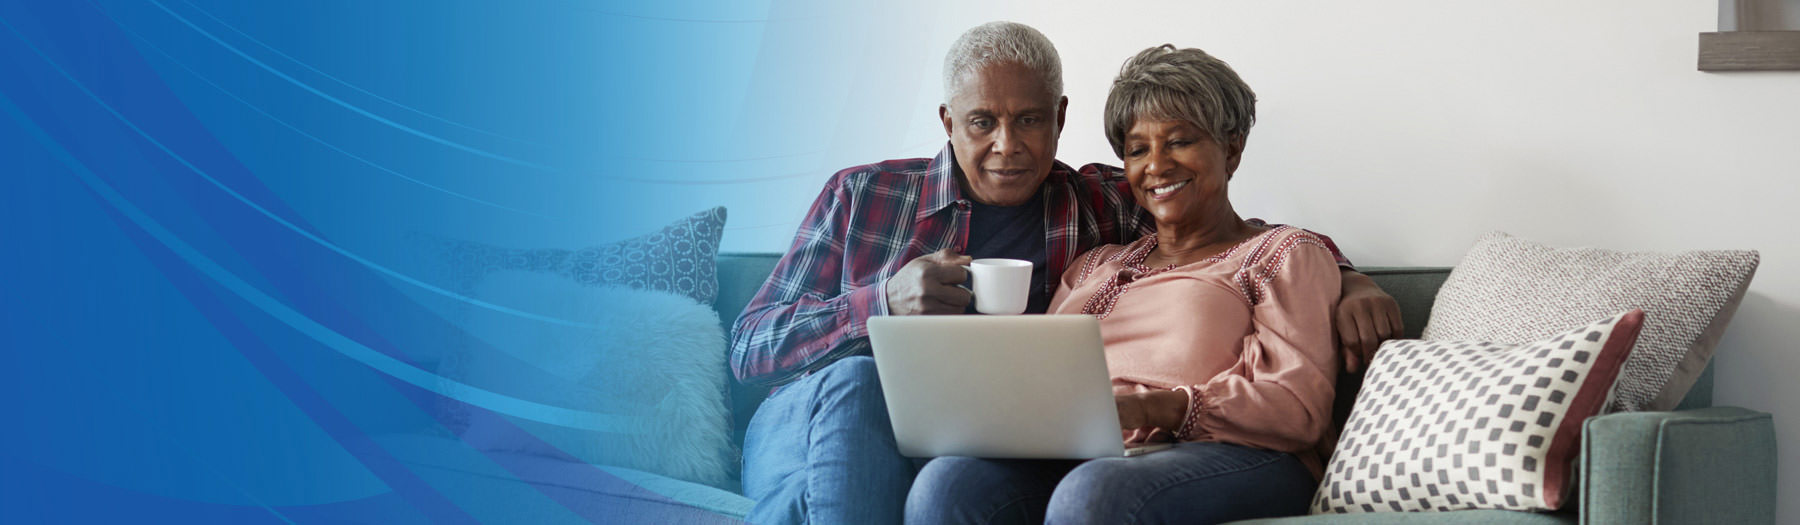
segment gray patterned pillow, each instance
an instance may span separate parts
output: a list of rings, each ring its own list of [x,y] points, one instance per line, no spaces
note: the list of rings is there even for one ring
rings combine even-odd
[[[1646,316],[1634,309],[1535,343],[1510,346],[1487,343],[1404,340],[1387,341],[1375,356],[1311,507],[1313,513],[1415,512],[1490,509],[1528,511],[1560,509],[1573,482],[1572,461],[1579,450],[1581,424],[1606,402],[1624,362],[1630,357]]]
[[[1495,231],[1481,238],[1451,273],[1439,292],[1422,338],[1429,340],[1480,341],[1519,343],[1533,341],[1620,311],[1637,308],[1646,311],[1647,321],[1635,352],[1624,368],[1617,397],[1606,411],[1669,410],[1677,406],[1705,368],[1760,262],[1756,251],[1625,252],[1594,248],[1551,248]]]
[[[715,207],[678,220],[652,232],[620,241],[573,250],[553,248],[523,249],[500,247],[473,241],[445,239],[415,233],[411,241],[422,244],[431,278],[460,295],[472,296],[489,276],[502,272],[535,273],[565,278],[571,287],[595,288],[618,287],[646,291],[668,292],[684,296],[710,308],[718,292],[716,257],[726,218],[726,208]],[[462,377],[468,373],[470,354],[495,351],[463,334],[435,358],[437,372],[444,377]],[[467,406],[451,400],[438,401],[440,423],[453,432],[460,433],[468,428],[470,414]],[[447,319],[460,326],[467,326],[476,314],[465,306],[448,314]]]
[[[625,240],[573,250],[551,248],[523,249],[505,248],[472,241],[438,240],[431,242],[435,260],[442,262],[445,282],[454,290],[465,292],[473,288],[485,277],[496,272],[510,270],[547,273],[565,277],[582,286],[620,286],[641,290],[670,292],[689,297],[705,305],[712,305],[718,289],[715,260],[726,219],[726,208],[716,207],[676,221],[654,232]]]

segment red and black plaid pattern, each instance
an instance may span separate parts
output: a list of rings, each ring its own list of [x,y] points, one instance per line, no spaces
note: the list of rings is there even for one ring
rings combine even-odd
[[[958,186],[954,157],[948,144],[935,158],[902,159],[855,167],[838,172],[826,184],[801,225],[791,248],[735,324],[731,361],[735,375],[745,383],[781,385],[841,357],[868,352],[865,320],[887,312],[883,282],[911,259],[945,248],[966,254],[971,205]],[[1118,168],[1093,163],[1076,170],[1058,161],[1044,183],[1048,269],[1045,282],[1035,283],[1051,292],[1067,265],[1084,251],[1103,244],[1122,244],[1154,231],[1153,219],[1133,203],[1128,184]]]

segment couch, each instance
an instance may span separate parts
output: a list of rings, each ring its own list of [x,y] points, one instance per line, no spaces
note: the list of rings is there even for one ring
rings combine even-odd
[[[1775,438],[1771,414],[1741,408],[1711,406],[1712,372],[1710,366],[1675,411],[1619,413],[1590,418],[1585,424],[1573,507],[1547,514],[1494,511],[1301,517],[1245,522],[1276,524],[1437,523],[1772,523],[1775,509]],[[452,438],[416,436],[397,439],[414,441],[388,444],[389,450],[404,450],[402,461],[433,472],[440,483],[494,502],[510,501],[504,521],[527,523],[590,521],[614,523],[741,523],[753,502],[737,493],[640,472],[539,458],[471,454]],[[1450,268],[1364,268],[1366,273],[1400,302],[1409,338],[1421,333],[1440,287],[1449,274]],[[772,271],[780,254],[751,253],[718,255],[719,292],[714,305],[727,329]],[[744,429],[765,394],[760,389],[738,385],[730,391],[736,443],[742,443]],[[1345,418],[1361,379],[1347,374],[1340,382],[1338,418]]]

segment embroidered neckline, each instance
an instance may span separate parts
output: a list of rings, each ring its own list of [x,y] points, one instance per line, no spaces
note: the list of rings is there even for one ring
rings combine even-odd
[[[1081,273],[1080,281],[1085,281],[1094,269],[1103,264],[1116,261],[1120,262],[1122,269],[1107,279],[1084,304],[1081,313],[1093,315],[1103,320],[1112,312],[1120,296],[1129,291],[1131,283],[1181,267],[1221,261],[1229,258],[1251,242],[1286,228],[1286,226],[1277,226],[1234,244],[1231,248],[1219,254],[1186,264],[1171,264],[1155,269],[1146,267],[1143,262],[1159,242],[1156,235],[1147,235],[1096,264],[1095,257],[1089,257]]]

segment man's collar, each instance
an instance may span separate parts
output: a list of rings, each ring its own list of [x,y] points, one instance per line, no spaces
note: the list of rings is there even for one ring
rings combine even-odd
[[[914,221],[922,220],[936,213],[946,207],[952,206],[963,199],[958,177],[959,169],[951,145],[947,142],[936,157],[928,164],[927,176],[922,186],[923,193]]]
[[[959,182],[961,171],[958,165],[951,145],[947,142],[944,148],[928,163],[927,176],[922,187],[923,194],[915,216],[915,221],[922,220],[950,206],[967,201],[964,197]],[[1074,169],[1057,160],[1040,188],[1040,192],[1045,191],[1050,185],[1063,185]]]

